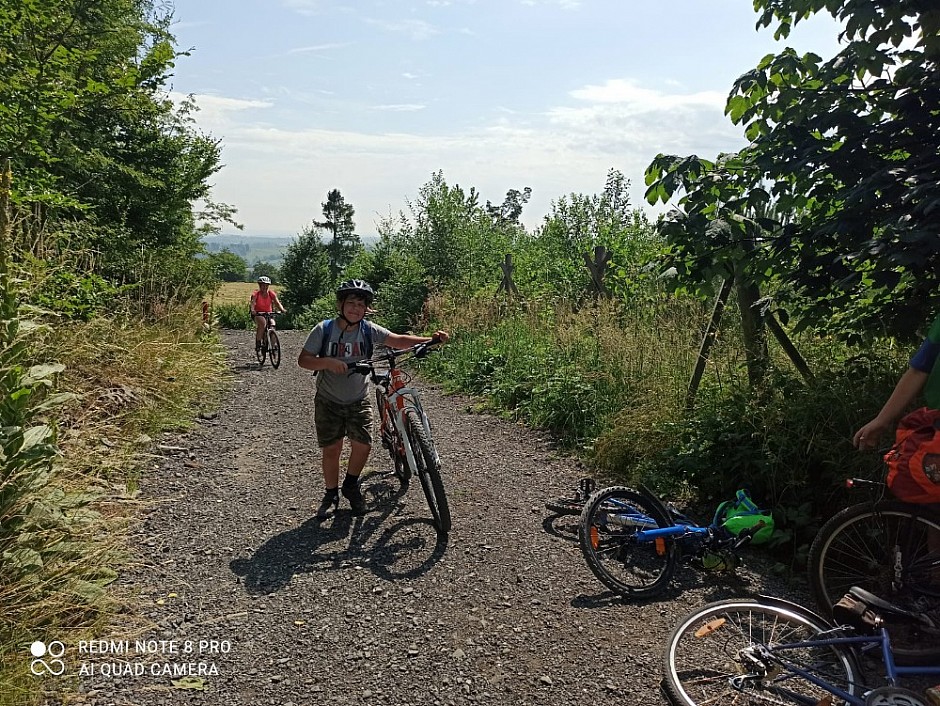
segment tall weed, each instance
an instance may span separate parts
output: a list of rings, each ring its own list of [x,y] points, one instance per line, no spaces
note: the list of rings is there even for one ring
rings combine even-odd
[[[8,401],[3,405],[4,459],[0,501],[0,602],[5,607],[0,617],[0,706],[35,703],[40,682],[28,672],[30,640],[58,640],[74,645],[75,640],[99,637],[107,630],[112,597],[109,587],[128,552],[120,535],[134,511],[138,474],[144,470],[141,454],[156,433],[185,425],[201,405],[212,404],[212,392],[223,382],[221,349],[202,333],[199,310],[176,310],[157,323],[106,318],[29,328],[30,339],[7,319],[3,330],[18,337],[0,353],[1,382]],[[68,405],[53,411],[51,402],[67,400],[61,394],[73,398]],[[50,385],[53,372],[60,396],[56,398]],[[67,691],[70,682],[62,680],[55,687]]]

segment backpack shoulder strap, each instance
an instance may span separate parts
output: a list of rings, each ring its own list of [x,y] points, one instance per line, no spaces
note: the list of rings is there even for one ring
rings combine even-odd
[[[373,328],[371,322],[363,318],[361,324],[364,327],[362,328],[365,345],[365,354],[367,358],[371,358],[373,353]]]
[[[329,344],[329,339],[333,323],[333,319],[329,319],[322,322],[323,326],[323,333],[319,357],[325,357],[327,353]]]

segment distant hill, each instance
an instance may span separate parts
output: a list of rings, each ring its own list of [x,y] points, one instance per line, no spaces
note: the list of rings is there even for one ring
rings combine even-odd
[[[248,236],[236,234],[222,234],[203,237],[207,252],[214,253],[227,249],[231,252],[243,258],[250,266],[259,261],[267,262],[279,267],[287,247],[297,236]],[[378,236],[360,236],[364,246],[370,248],[379,240]]]

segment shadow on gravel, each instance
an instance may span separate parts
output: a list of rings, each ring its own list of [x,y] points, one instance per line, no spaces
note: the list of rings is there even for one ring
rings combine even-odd
[[[242,577],[246,592],[252,594],[272,594],[287,585],[295,575],[318,571],[346,569],[353,564],[368,568],[378,576],[390,580],[415,577],[424,573],[440,560],[446,550],[447,538],[438,536],[430,520],[411,518],[397,521],[385,527],[391,517],[402,510],[401,499],[407,488],[371,473],[363,482],[362,489],[367,499],[367,513],[361,517],[353,516],[348,509],[341,507],[330,520],[308,519],[301,525],[272,537],[259,547],[251,557],[234,559],[229,565],[234,574]],[[366,545],[377,536],[371,549]]]
[[[545,532],[558,538],[578,543],[578,527],[579,517],[574,515],[554,513],[544,519],[542,525]]]
[[[611,591],[607,591],[594,595],[579,595],[571,601],[572,608],[597,609],[619,604],[627,604],[639,606],[652,605],[673,601],[682,594],[695,589],[703,590],[702,603],[725,599],[755,595],[759,592],[754,591],[748,580],[738,574],[726,572],[705,573],[687,566],[679,569],[668,586],[657,596],[641,600],[628,600]]]

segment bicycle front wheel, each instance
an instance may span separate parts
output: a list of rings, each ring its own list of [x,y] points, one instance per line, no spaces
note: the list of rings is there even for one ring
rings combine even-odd
[[[451,516],[435,451],[432,443],[425,432],[421,419],[415,410],[407,410],[406,415],[409,440],[416,464],[416,470],[431,512],[434,525],[441,535],[446,535],[451,530]]]
[[[831,615],[832,607],[851,587],[857,586],[906,609],[935,615],[940,614],[940,516],[926,508],[891,500],[874,503],[864,503],[846,508],[838,513],[822,527],[811,546],[808,562],[811,587],[819,607],[826,615]],[[916,626],[888,624],[896,660],[901,664],[931,663],[940,656],[940,643],[933,637],[921,635]]]
[[[850,694],[858,694],[863,690],[860,667],[851,649],[841,645],[806,645],[792,648],[787,646],[811,640],[832,629],[825,622],[796,606],[759,599],[733,599],[705,605],[682,619],[669,638],[666,651],[664,688],[674,704],[687,706],[735,704],[741,706],[776,704],[845,704],[835,696],[828,700],[831,693],[789,668],[794,667]]]
[[[281,350],[278,336],[275,331],[269,331],[268,336],[268,353],[272,367],[276,369],[279,367],[281,360]]]
[[[603,585],[627,599],[638,600],[653,597],[665,590],[676,570],[678,559],[678,548],[673,538],[665,537],[652,541],[639,541],[636,534],[642,530],[669,527],[671,523],[654,504],[635,490],[620,485],[598,490],[586,501],[580,517],[578,531],[580,547],[590,569]]]

